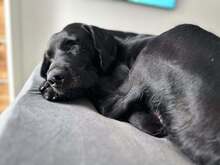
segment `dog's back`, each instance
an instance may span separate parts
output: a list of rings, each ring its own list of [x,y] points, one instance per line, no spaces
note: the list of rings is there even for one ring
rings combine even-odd
[[[164,100],[165,112],[161,112],[164,116],[165,121],[170,132],[170,138],[189,156],[198,164],[203,165],[216,165],[220,164],[220,119],[219,121],[220,112],[220,38],[204,30],[197,26],[191,25],[180,25],[157,37],[149,44],[148,49],[141,53],[144,55],[147,62],[148,69],[147,74],[155,74],[150,78],[154,77],[158,81],[153,81],[150,85]]]

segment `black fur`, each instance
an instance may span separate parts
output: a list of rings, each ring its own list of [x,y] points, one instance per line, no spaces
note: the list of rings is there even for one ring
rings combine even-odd
[[[169,139],[174,143],[190,158],[198,165],[220,165],[220,119],[219,121],[220,109],[220,39],[213,34],[208,32],[197,26],[185,24],[176,27],[158,36],[139,35],[131,33],[126,33],[106,30],[97,28],[102,34],[98,40],[105,46],[100,48],[111,52],[115,50],[116,54],[107,54],[111,60],[101,61],[105,56],[99,51],[94,42],[97,38],[92,35],[92,27],[82,26],[91,37],[83,38],[88,51],[84,56],[89,59],[85,62],[91,68],[89,73],[83,76],[85,69],[80,71],[81,77],[89,77],[73,87],[66,83],[65,87],[70,89],[69,95],[77,97],[84,96],[90,98],[99,111],[106,116],[117,119],[124,120],[129,122],[138,128],[156,136],[163,136],[167,130]],[[55,56],[53,59],[43,63],[46,63],[50,65],[48,74],[42,73],[42,76],[47,75],[46,80],[41,90],[44,96],[53,91],[51,95],[56,95],[55,100],[69,96],[65,89],[55,88],[50,81],[51,70],[56,62],[61,63]],[[68,36],[76,36],[81,33],[77,30],[81,29],[82,24],[73,24],[64,29],[64,31],[69,31]],[[53,54],[58,54],[59,45],[55,44],[58,48],[52,48]],[[76,69],[79,68],[72,64],[67,67]],[[80,64],[79,55],[75,62]],[[42,71],[46,70],[47,66],[43,66]],[[69,81],[64,78],[63,84]],[[67,77],[74,77],[72,73]],[[49,100],[54,97],[45,97]],[[112,46],[109,50],[106,46]],[[110,44],[103,43],[106,41]],[[61,37],[57,40],[62,40]]]
[[[141,100],[142,104],[149,108],[154,112],[158,112],[168,132],[169,138],[175,144],[198,165],[220,165],[220,38],[209,32],[208,32],[197,26],[187,24],[178,26],[154,38],[148,42],[148,46],[141,51],[129,74],[128,78],[108,100],[103,108],[104,114],[110,117],[117,118],[129,111],[130,103],[136,100]]]
[[[40,90],[44,98],[53,101],[68,100],[81,97],[86,97],[90,99],[98,110],[102,113],[102,108],[105,104],[106,100],[122,83],[126,78],[128,76],[129,70],[135,60],[137,55],[153,36],[147,35],[138,35],[138,34],[107,30],[96,27],[78,23],[67,25],[61,32],[54,34],[50,40],[48,49],[46,50],[41,70],[41,76],[47,80],[41,85]],[[146,109],[146,108],[139,104],[133,104],[135,110],[130,113],[126,113],[117,119],[132,123],[136,127],[154,136],[161,137],[166,135],[165,129],[157,116]],[[143,118],[140,114],[147,117]]]

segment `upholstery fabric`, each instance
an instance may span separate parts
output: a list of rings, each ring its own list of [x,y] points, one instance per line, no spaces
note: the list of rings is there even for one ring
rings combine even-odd
[[[0,115],[0,165],[89,165],[191,165],[190,161],[184,156],[166,139],[161,139],[153,137],[140,131],[129,124],[111,119],[105,117],[99,114],[89,102],[85,100],[81,100],[65,103],[58,103],[50,102],[42,98],[38,90],[39,84],[43,81],[39,74],[39,66],[37,66],[15,101]]]

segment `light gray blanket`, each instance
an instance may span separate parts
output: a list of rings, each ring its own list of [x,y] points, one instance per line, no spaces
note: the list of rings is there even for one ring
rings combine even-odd
[[[35,70],[14,102],[4,113],[0,115],[0,165],[189,165],[191,164],[168,140],[155,138],[138,130],[129,124],[111,119],[105,117],[97,113],[90,103],[86,101],[77,101],[69,103],[55,103],[44,100],[38,91],[38,87],[42,80],[39,75],[39,65]]]

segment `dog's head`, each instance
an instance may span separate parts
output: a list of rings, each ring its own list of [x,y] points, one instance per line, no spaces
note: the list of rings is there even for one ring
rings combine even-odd
[[[100,28],[83,24],[77,23],[67,25],[62,31],[55,34],[50,39],[48,48],[45,52],[43,61],[41,69],[41,76],[46,79],[55,90],[59,93],[65,93],[66,90],[77,88],[89,88],[95,85],[99,79],[100,75],[104,74],[110,70],[112,65],[116,58],[117,52],[117,45],[115,39],[109,34],[107,30],[100,29]]]

